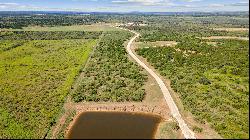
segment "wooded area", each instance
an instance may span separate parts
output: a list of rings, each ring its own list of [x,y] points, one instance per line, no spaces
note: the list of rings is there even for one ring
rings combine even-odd
[[[141,68],[139,67],[129,60],[124,46],[124,42],[131,37],[131,32],[121,32],[117,31],[115,32],[109,32],[105,33],[95,51],[86,67],[83,72],[84,76],[81,81],[79,86],[76,91],[73,95],[73,100],[77,102],[84,101],[115,101],[119,102],[124,101],[142,101],[145,95],[144,89],[142,87],[146,79],[146,75],[141,72]]]

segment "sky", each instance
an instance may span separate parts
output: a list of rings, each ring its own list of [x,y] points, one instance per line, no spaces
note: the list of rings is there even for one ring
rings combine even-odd
[[[94,12],[131,12],[135,11],[142,12],[187,12],[194,11],[205,12],[228,11],[249,11],[249,0],[0,0],[0,11],[71,11]]]

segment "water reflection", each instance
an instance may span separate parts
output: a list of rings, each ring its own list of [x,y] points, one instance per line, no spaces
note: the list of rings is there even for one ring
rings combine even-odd
[[[154,115],[150,115],[138,113],[116,112],[85,112],[81,114],[80,115],[74,123],[68,134],[65,138],[74,139],[129,139],[150,139],[154,138],[155,133],[159,123],[160,123],[161,119],[159,116]]]

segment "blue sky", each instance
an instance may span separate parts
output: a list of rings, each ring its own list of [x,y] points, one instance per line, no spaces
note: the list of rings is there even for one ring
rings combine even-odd
[[[27,11],[31,10],[36,11],[46,10],[47,11],[76,11],[93,12],[97,11],[104,12],[129,12],[133,11],[150,12],[175,12],[198,11],[206,12],[217,11],[248,11],[249,7],[249,0],[0,0],[0,11],[19,11],[17,10]]]

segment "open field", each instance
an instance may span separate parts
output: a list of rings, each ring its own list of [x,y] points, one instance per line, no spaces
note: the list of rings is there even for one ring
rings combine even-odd
[[[232,41],[221,40],[219,45],[216,48],[209,45],[201,44],[192,40],[195,45],[185,41],[181,42],[173,48],[167,47],[156,47],[141,48],[136,52],[146,58],[153,66],[159,70],[161,74],[165,76],[171,80],[171,86],[180,96],[184,105],[185,109],[190,110],[197,120],[204,123],[207,122],[221,135],[225,138],[249,138],[248,133],[249,127],[247,122],[249,122],[248,113],[248,99],[249,87],[248,83],[249,79],[249,65],[248,52],[249,50],[248,41],[244,41],[230,40]],[[178,51],[174,48],[181,50],[191,50],[197,52],[187,55],[183,55],[183,51]]]
[[[0,31],[7,31],[5,30],[10,31],[116,31],[120,29],[112,28],[111,25],[113,24],[97,23],[96,24],[86,25],[79,25],[63,26],[57,26],[53,27],[45,26],[33,26],[23,27],[23,29],[0,29]]]
[[[2,31],[4,32],[0,32],[0,40],[55,40],[72,39],[98,39],[102,32],[95,32],[77,31]]]
[[[235,32],[224,31],[208,29],[203,27],[196,27],[189,29],[187,29],[191,27],[187,27],[183,26],[185,27],[174,28],[176,27],[139,27],[135,28],[137,31],[141,33],[141,36],[139,40],[137,41],[144,42],[167,42],[165,41],[176,42],[174,41],[179,42],[185,39],[186,38],[191,38],[195,36],[198,37],[205,37],[216,36],[223,38],[223,37],[232,38],[241,38],[245,39],[249,37],[249,36],[248,32],[243,32],[239,31]]]
[[[89,53],[92,51],[92,47],[96,44],[97,40],[82,40],[36,40],[32,41],[22,40],[18,41],[12,40],[5,40],[0,42],[0,138],[43,138],[47,132],[54,123],[63,103],[74,80],[80,69],[88,57]]]
[[[229,31],[233,32],[237,31],[248,32],[249,30],[249,28],[213,28],[213,30],[224,31]]]
[[[206,17],[170,17],[165,18],[160,16],[154,16],[146,18],[148,20],[148,26],[137,26],[129,27],[127,28],[135,30],[141,34],[141,38],[137,40],[140,42],[146,42],[169,41],[174,41],[179,42],[185,38],[200,37],[219,36],[242,37],[249,37],[249,32],[241,30],[247,30],[249,23],[248,18],[230,17],[218,17],[214,16]]]

